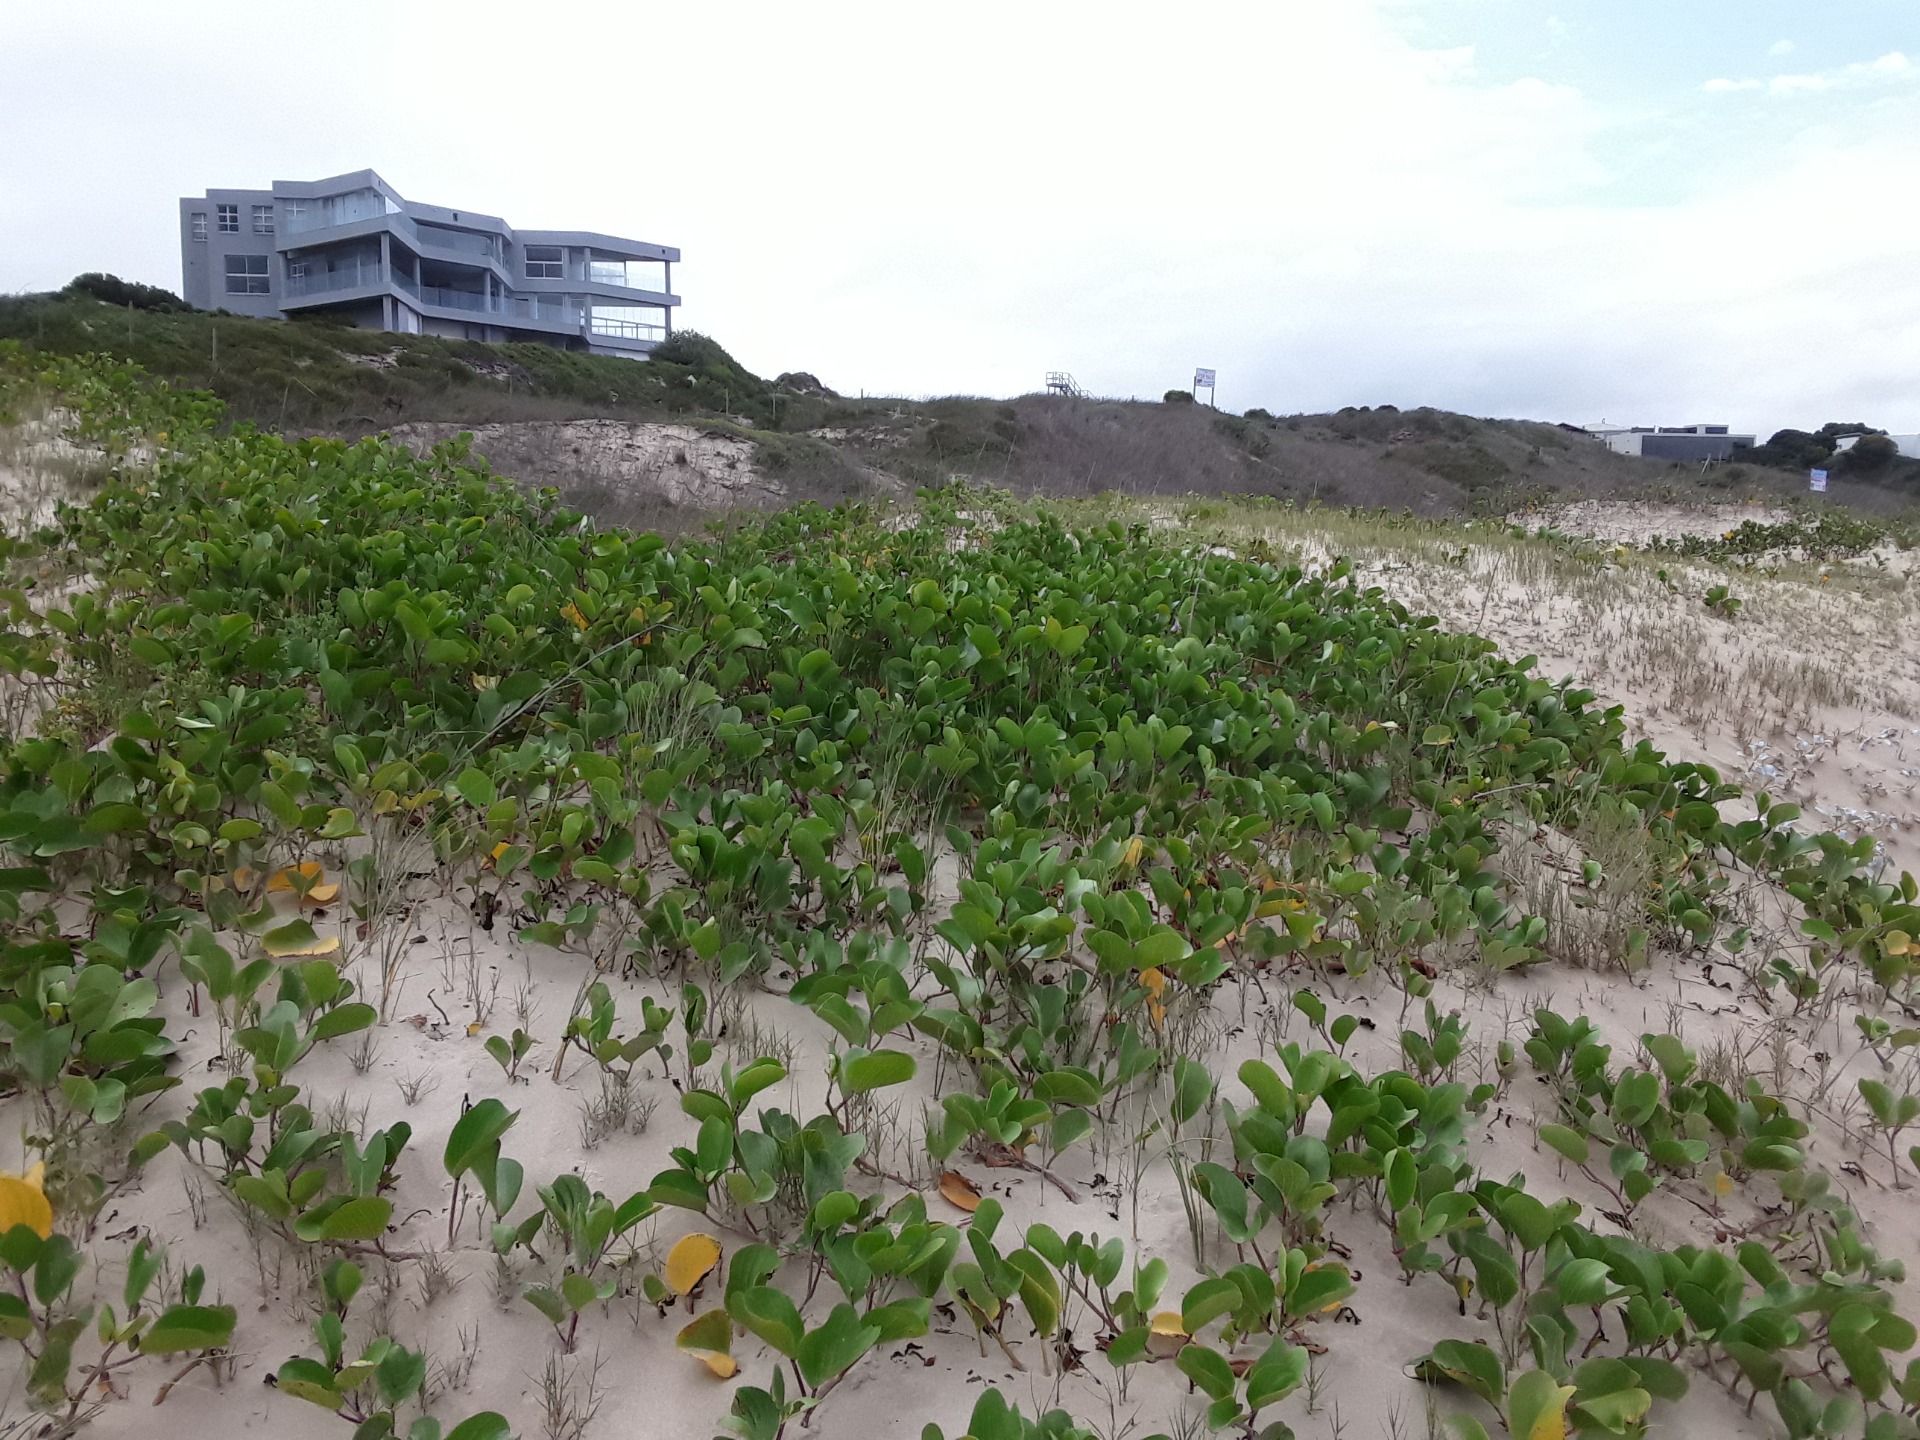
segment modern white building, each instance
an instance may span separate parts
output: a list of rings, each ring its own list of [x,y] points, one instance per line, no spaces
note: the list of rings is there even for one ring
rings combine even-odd
[[[594,232],[514,229],[499,217],[408,201],[370,169],[313,182],[276,181],[269,190],[218,189],[179,201],[184,297],[194,307],[279,319],[314,312],[364,328],[498,342],[534,340],[566,348],[642,359],[672,333],[673,310],[681,303],[671,286],[678,248]]]
[[[1738,450],[1752,447],[1756,443],[1754,434],[1733,434],[1727,424],[1699,424],[1679,426],[1618,426],[1603,424],[1584,427],[1616,453],[1672,461],[1725,460]]]
[[[1893,441],[1900,456],[1908,458],[1920,458],[1920,434],[1887,434],[1885,438]],[[1834,449],[1838,452],[1850,449],[1862,438],[1864,434],[1853,434],[1834,437]]]

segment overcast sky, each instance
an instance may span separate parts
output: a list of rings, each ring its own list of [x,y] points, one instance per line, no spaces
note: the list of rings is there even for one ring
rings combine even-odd
[[[1275,0],[1257,4],[743,4],[329,3],[322,5],[7,0],[0,4],[0,292],[49,288],[88,268],[179,288],[178,195],[374,168],[408,198],[499,214],[518,226],[595,229],[679,246],[680,325],[709,332],[758,372],[805,368],[844,392],[1018,394],[1063,368],[1099,393],[1152,395],[1217,366],[1220,404],[1288,412],[1383,402],[1586,422],[1726,421],[1760,430],[1839,419],[1920,431],[1920,3],[1912,0]]]

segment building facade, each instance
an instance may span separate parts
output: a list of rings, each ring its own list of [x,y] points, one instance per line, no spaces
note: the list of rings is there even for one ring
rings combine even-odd
[[[642,359],[670,334],[679,297],[672,292],[672,267],[681,257],[677,248],[589,232],[516,230],[497,217],[407,201],[369,169],[313,182],[276,181],[268,190],[217,189],[179,201],[184,297],[192,306],[275,319],[322,312],[364,328],[490,341],[533,341]]]
[[[1618,453],[1671,461],[1726,460],[1739,450],[1753,447],[1755,435],[1732,433],[1726,424],[1699,424],[1687,426],[1612,426],[1602,425],[1586,427],[1589,433]]]

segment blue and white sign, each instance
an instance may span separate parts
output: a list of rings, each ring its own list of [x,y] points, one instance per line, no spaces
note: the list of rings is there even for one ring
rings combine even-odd
[[[1825,469],[1812,469],[1810,473],[1810,488],[1812,492],[1823,493],[1827,491],[1828,473]]]
[[[1203,388],[1212,389],[1215,384],[1215,370],[1198,368],[1195,370],[1194,386],[1196,390]]]

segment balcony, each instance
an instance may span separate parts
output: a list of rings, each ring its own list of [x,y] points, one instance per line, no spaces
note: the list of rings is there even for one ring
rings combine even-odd
[[[618,340],[648,342],[656,343],[667,339],[668,331],[666,325],[624,320],[619,320],[593,315],[589,319],[588,332],[590,336]]]
[[[384,287],[386,280],[384,268],[377,258],[315,271],[300,276],[288,275],[283,293],[287,299],[294,299],[355,289]]]
[[[323,303],[329,298],[355,292],[392,290],[426,311],[470,316],[510,329],[524,329],[603,341],[623,349],[646,350],[669,337],[668,325],[597,312],[560,296],[507,294],[416,283],[410,265],[385,266],[376,258],[366,258],[287,278],[283,292],[285,304]]]

